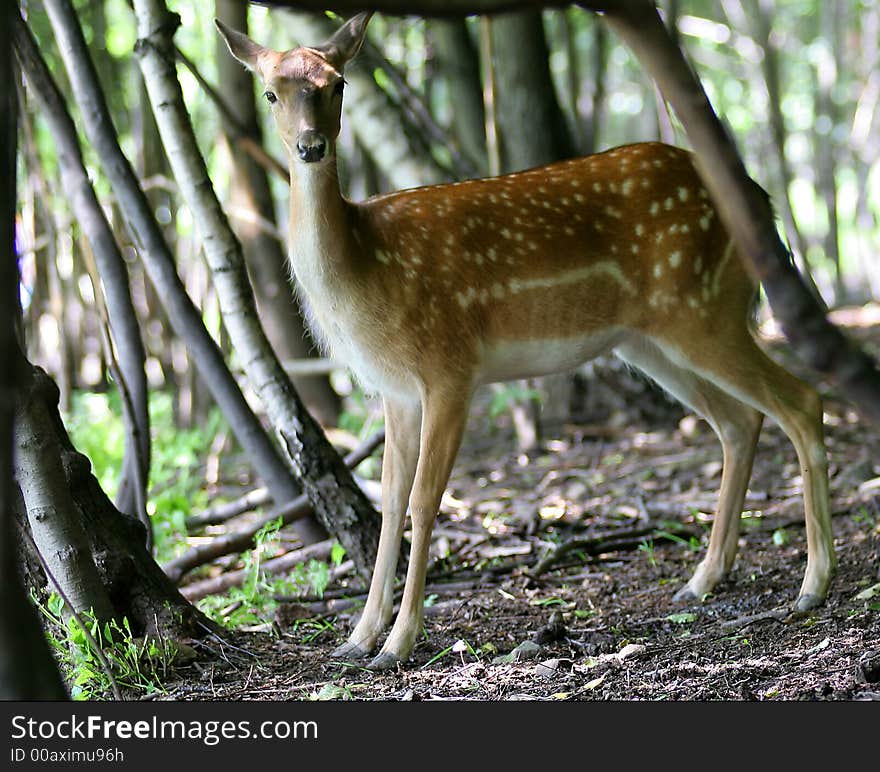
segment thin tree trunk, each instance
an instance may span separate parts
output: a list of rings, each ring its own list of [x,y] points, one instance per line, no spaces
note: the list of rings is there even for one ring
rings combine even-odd
[[[241,355],[243,368],[284,446],[319,520],[341,543],[363,577],[369,577],[378,539],[379,517],[301,401],[261,329],[239,242],[232,232],[213,189],[190,122],[174,67],[173,18],[162,0],[134,0],[139,39],[138,52],[141,67],[174,176],[198,226],[207,262],[210,266],[223,317],[234,347]]]
[[[65,44],[59,46],[67,66],[77,74],[72,79],[74,93],[84,118],[84,128],[102,163],[115,192],[150,279],[164,305],[169,321],[180,340],[184,341],[205,382],[255,469],[270,489],[276,501],[292,500],[301,492],[290,470],[251,409],[225,363],[222,354],[203,324],[199,310],[193,305],[177,273],[172,255],[127,159],[120,149],[103,94],[99,87],[77,19],[68,0],[46,0],[59,15],[59,28],[65,35]],[[41,77],[40,97],[45,100],[51,99],[56,109],[47,110],[47,115],[66,115],[57,130],[75,134],[73,126],[48,72],[28,34],[22,34],[23,44],[30,40],[33,51],[33,65],[28,72],[30,77]],[[322,533],[319,529],[307,529],[301,522],[294,526],[305,543],[319,541]],[[18,25],[27,33],[23,20],[19,18]]]
[[[587,132],[584,141],[584,152],[588,154],[596,152],[600,145],[602,124],[604,120],[606,104],[606,85],[608,50],[608,33],[605,23],[593,19],[593,71],[587,75],[587,80],[593,82],[587,126]]]
[[[14,84],[18,77],[14,64],[11,36],[16,7],[8,3],[0,12],[0,83],[8,84],[0,93],[0,361],[6,364],[0,371],[0,700],[63,700],[67,696],[59,671],[52,657],[32,606],[26,596],[17,568],[13,497],[15,490],[12,474],[14,400],[17,389],[17,376],[21,371],[15,328],[19,286],[15,240],[17,102]]]
[[[279,357],[284,361],[306,358],[314,353],[315,346],[307,330],[292,291],[283,244],[253,218],[236,220],[235,231],[242,245],[256,295],[258,310],[268,338]],[[251,210],[262,222],[276,228],[276,217],[268,178],[265,169],[254,161],[251,155],[236,146],[233,137],[226,133],[226,144],[232,160],[230,194],[230,205],[244,211]],[[217,35],[216,55],[219,80],[224,86],[225,101],[238,123],[257,144],[263,144],[255,107],[252,75],[230,56],[223,40]],[[325,426],[336,425],[339,416],[340,400],[325,375],[293,377],[294,386],[310,412]],[[218,18],[232,28],[247,32],[247,5],[234,0],[216,0],[215,7]]]
[[[779,196],[775,199],[781,203],[781,214],[786,231],[793,245],[794,257],[805,280],[819,302],[824,305],[824,301],[813,279],[808,258],[808,245],[797,222],[791,202],[791,185],[794,176],[785,149],[788,134],[782,109],[782,90],[779,50],[772,37],[772,20],[775,10],[775,0],[753,0],[752,13],[747,13],[739,0],[725,0],[722,4],[730,25],[751,28],[757,43],[761,47],[763,54],[761,65],[768,100],[770,132],[779,178]]]
[[[835,306],[847,303],[847,289],[840,260],[836,172],[839,154],[834,131],[839,121],[839,111],[835,103],[832,92],[838,81],[840,64],[839,53],[841,42],[841,18],[843,3],[820,3],[819,8],[817,33],[829,38],[830,48],[820,60],[816,69],[816,120],[826,123],[827,131],[822,133],[814,132],[814,149],[817,173],[816,186],[825,205],[827,217],[827,228],[823,238],[823,249],[826,258],[832,265]]]

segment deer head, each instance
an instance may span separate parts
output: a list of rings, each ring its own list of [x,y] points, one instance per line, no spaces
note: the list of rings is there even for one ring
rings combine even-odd
[[[265,88],[264,95],[270,105],[281,138],[291,158],[307,164],[323,164],[335,160],[335,144],[339,133],[344,85],[343,68],[357,53],[361,46],[372,12],[365,12],[352,17],[321,47],[300,47],[281,52],[261,46],[242,33],[231,29],[215,18],[215,23],[233,56],[260,77]]]

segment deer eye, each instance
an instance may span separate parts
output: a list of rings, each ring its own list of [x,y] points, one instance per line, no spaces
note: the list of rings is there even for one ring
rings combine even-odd
[[[264,95],[270,104],[273,104],[277,102],[277,97],[275,93],[271,91],[266,91]]]
[[[344,89],[345,83],[344,79],[339,79],[334,86],[334,94],[338,96],[342,96]]]

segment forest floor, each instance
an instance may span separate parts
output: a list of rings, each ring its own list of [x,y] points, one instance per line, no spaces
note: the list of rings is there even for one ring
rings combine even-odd
[[[361,605],[340,598],[360,592],[358,585],[330,584],[322,603],[284,605],[270,630],[229,632],[193,643],[199,656],[167,684],[163,700],[647,700],[652,701],[879,700],[880,689],[880,433],[824,389],[834,532],[839,567],[826,604],[802,616],[789,613],[804,573],[806,553],[800,478],[792,447],[774,424],[765,422],[747,498],[737,561],[729,577],[703,603],[681,604],[672,599],[704,553],[720,479],[720,447],[708,425],[672,408],[664,420],[648,420],[628,410],[601,424],[566,424],[530,459],[517,452],[509,432],[486,433],[487,419],[477,411],[473,417],[435,528],[424,633],[408,662],[395,671],[376,673],[332,660],[331,651],[343,641]],[[880,351],[880,315],[875,308],[839,317],[876,357]],[[570,541],[555,563],[539,568],[542,558]],[[776,340],[774,355],[799,370]]]

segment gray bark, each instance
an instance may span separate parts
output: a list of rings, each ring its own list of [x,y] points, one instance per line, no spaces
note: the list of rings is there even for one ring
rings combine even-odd
[[[98,620],[108,621],[114,617],[114,611],[90,552],[89,545],[81,524],[82,517],[71,497],[41,388],[49,376],[37,375],[32,369],[21,385],[16,403],[14,476],[23,496],[32,537],[49,572],[76,612],[92,611]]]
[[[150,543],[150,522],[145,510],[146,486],[149,473],[150,439],[147,386],[145,370],[145,351],[129,288],[129,279],[125,262],[86,172],[78,142],[73,131],[58,131],[53,123],[64,120],[64,116],[47,110],[47,117],[52,125],[62,184],[73,214],[90,244],[104,289],[110,328],[118,360],[120,381],[117,385],[122,398],[126,440],[118,506],[122,511],[137,516],[145,525]],[[16,44],[20,51],[29,48],[27,34],[22,27],[17,27]],[[44,101],[43,89],[34,89],[36,99]]]

